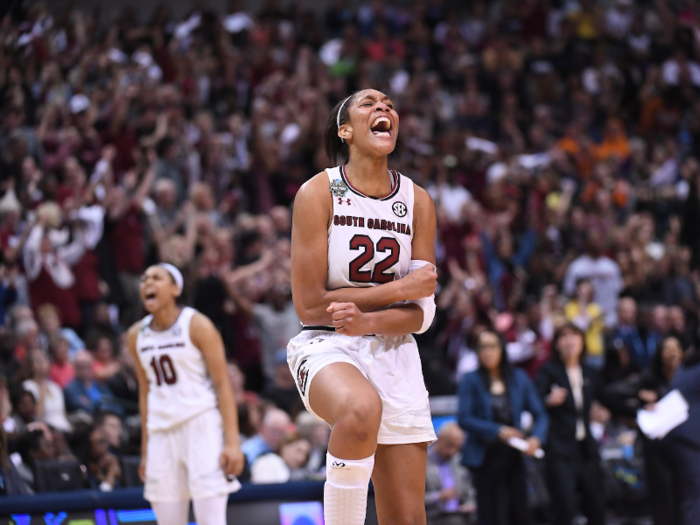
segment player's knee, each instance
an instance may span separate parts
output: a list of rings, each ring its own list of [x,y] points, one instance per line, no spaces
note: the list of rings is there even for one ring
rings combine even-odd
[[[340,424],[347,435],[352,435],[356,440],[364,442],[372,439],[376,439],[377,432],[381,421],[382,405],[378,395],[351,400],[345,404],[342,416],[336,420],[336,425]]]

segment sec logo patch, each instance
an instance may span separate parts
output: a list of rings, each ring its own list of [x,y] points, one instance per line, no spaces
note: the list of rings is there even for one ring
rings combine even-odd
[[[407,215],[407,207],[403,202],[397,201],[392,205],[392,209],[395,215],[401,218]]]

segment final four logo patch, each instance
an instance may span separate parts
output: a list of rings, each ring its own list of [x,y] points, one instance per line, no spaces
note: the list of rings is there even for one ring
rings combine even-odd
[[[330,190],[332,194],[336,197],[344,197],[348,190],[348,186],[342,181],[338,179],[334,179],[330,184]]]
[[[392,209],[396,216],[400,217],[401,218],[407,215],[407,207],[403,202],[399,201],[397,201],[392,205]]]

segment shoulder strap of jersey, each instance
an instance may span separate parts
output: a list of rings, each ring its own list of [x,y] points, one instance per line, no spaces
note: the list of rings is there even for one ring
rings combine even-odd
[[[342,180],[341,179],[340,168],[341,167],[337,166],[336,167],[326,168],[326,172],[330,182],[332,183],[337,180],[338,181]]]
[[[407,201],[406,204],[409,209],[413,212],[414,200],[415,202],[414,184],[413,180],[406,176],[395,170],[394,170],[400,180],[400,192],[403,193]]]

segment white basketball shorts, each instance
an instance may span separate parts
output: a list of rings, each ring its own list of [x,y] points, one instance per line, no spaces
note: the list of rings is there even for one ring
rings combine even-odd
[[[307,410],[317,416],[309,404],[309,388],[317,372],[329,364],[343,362],[355,366],[376,389],[382,401],[383,408],[382,419],[377,438],[378,444],[434,443],[437,438],[432,424],[427,391],[425,387],[417,346],[412,336],[395,337],[381,336],[347,336],[328,331],[316,330],[305,330],[291,340],[288,346],[288,363],[300,395]]]
[[[163,502],[206,499],[223,495],[238,491],[242,487],[236,478],[229,482],[219,463],[224,443],[224,438],[221,414],[218,409],[210,409],[169,430],[149,433],[147,447],[146,476],[144,498],[151,502]]]

